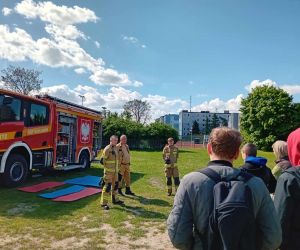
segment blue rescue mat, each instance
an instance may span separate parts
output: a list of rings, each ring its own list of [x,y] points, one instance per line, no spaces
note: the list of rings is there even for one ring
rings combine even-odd
[[[79,192],[85,189],[86,189],[86,187],[77,185],[75,185],[62,189],[58,190],[48,193],[38,195],[43,198],[52,199],[67,195]]]
[[[64,183],[69,184],[77,185],[88,186],[95,187],[99,187],[99,182],[100,182],[102,178],[98,176],[83,176],[85,177],[80,177],[72,179],[67,179],[69,180],[64,181]]]

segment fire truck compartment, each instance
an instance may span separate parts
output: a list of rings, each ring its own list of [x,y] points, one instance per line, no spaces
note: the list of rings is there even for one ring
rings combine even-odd
[[[59,164],[75,163],[76,143],[77,120],[75,117],[71,117],[64,115],[59,114],[58,125],[57,146],[57,159],[56,163]]]

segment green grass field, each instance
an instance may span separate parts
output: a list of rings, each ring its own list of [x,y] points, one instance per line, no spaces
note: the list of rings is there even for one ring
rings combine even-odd
[[[125,201],[126,207],[113,206],[110,211],[104,211],[99,208],[100,196],[96,195],[71,203],[65,203],[55,202],[37,197],[37,194],[24,193],[13,189],[0,188],[0,249],[103,249],[114,247],[121,249],[132,249],[136,248],[149,249],[172,249],[167,237],[165,223],[172,206],[173,198],[166,195],[165,182],[161,152],[150,152],[132,151],[132,190],[138,195],[134,198],[121,198]],[[181,149],[178,163],[181,177],[188,173],[206,165],[208,158],[205,149]],[[62,181],[69,178],[86,175],[95,175],[102,176],[102,166],[95,164],[90,169],[84,172],[80,171],[64,172],[45,177],[31,178],[25,185],[39,183],[45,181]],[[269,168],[274,166],[274,157],[272,153],[259,152],[259,155],[269,158]],[[241,166],[242,160],[235,161],[235,166]]]

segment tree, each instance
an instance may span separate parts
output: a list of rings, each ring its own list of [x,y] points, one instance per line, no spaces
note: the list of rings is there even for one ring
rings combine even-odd
[[[150,105],[147,101],[137,100],[139,99],[135,99],[131,101],[129,101],[122,107],[124,108],[124,112],[131,115],[133,120],[134,120],[139,123],[144,124],[148,121],[149,121],[150,117],[151,106]]]
[[[192,129],[192,134],[200,134],[200,131],[199,124],[196,120],[193,122]]]
[[[166,143],[168,138],[171,137],[173,138],[175,142],[177,142],[179,138],[178,133],[178,131],[170,126],[170,125],[159,122],[155,122],[145,126],[145,136],[147,136],[149,138],[158,140],[162,142],[162,143]]]
[[[132,117],[131,113],[127,111],[123,111],[120,116],[125,119],[130,120],[132,119]]]
[[[40,78],[40,76],[41,72],[33,69],[27,69],[20,67],[15,67],[10,65],[8,68],[2,70],[3,75],[1,77],[1,81],[4,82],[4,86],[7,88],[25,95],[28,95],[34,91],[40,91],[42,82],[43,82]]]
[[[219,117],[220,121],[220,125],[224,127],[227,127],[228,125],[228,120],[227,119],[223,117]]]
[[[214,113],[212,118],[211,125],[211,129],[218,127],[219,127],[220,123],[219,125],[219,120],[218,116]]]
[[[292,96],[282,89],[272,86],[260,86],[253,89],[246,98],[242,99],[240,111],[241,111],[241,131],[245,140],[256,144],[261,150],[270,150],[273,143],[277,140],[285,140],[290,132],[294,129],[299,126],[299,115],[295,116],[297,107],[293,102]]]
[[[206,117],[205,124],[205,135],[209,135],[211,131],[211,125],[209,121],[208,117]]]

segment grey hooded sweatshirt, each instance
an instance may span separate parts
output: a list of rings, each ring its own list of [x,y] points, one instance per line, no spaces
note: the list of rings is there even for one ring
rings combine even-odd
[[[179,249],[205,249],[204,246],[208,244],[206,238],[208,227],[208,220],[213,208],[213,189],[215,182],[200,172],[192,172],[183,178],[175,197],[173,208],[167,220],[168,233],[171,241],[174,246]],[[254,214],[259,228],[261,232],[262,250],[273,250],[279,248],[281,241],[281,229],[273,202],[265,185],[261,179],[253,176],[247,183],[252,192]],[[238,175],[240,170],[233,168],[231,163],[224,161],[211,161],[208,166],[221,175],[222,178],[229,179]]]

